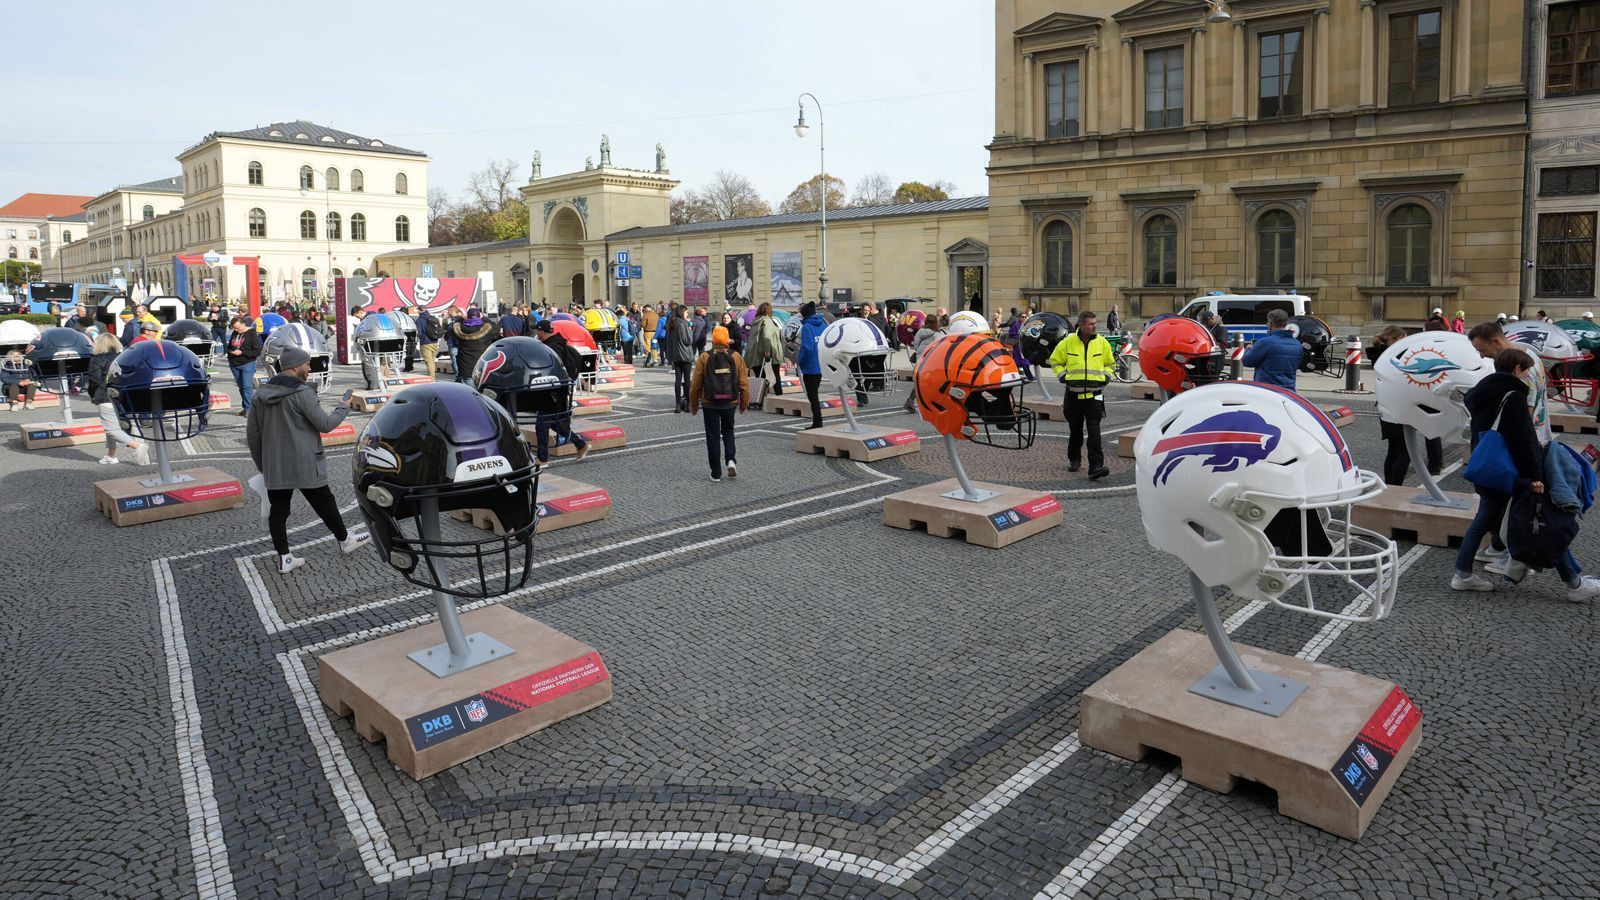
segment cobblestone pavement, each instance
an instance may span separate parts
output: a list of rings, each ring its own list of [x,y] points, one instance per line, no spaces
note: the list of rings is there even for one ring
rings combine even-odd
[[[431,605],[370,554],[342,558],[303,504],[291,522],[309,565],[286,578],[273,572],[255,507],[117,530],[92,508],[90,482],[132,469],[97,467],[98,446],[24,452],[12,426],[53,417],[45,410],[1,414],[0,495],[10,526],[0,660],[7,745],[0,816],[0,895],[18,896],[1108,897],[1596,897],[1600,868],[1591,845],[1600,828],[1595,607],[1567,604],[1550,574],[1488,596],[1449,592],[1450,552],[1401,544],[1407,569],[1394,615],[1382,623],[1328,631],[1320,621],[1222,599],[1238,641],[1399,681],[1427,714],[1424,741],[1361,843],[1345,841],[1276,814],[1270,791],[1246,786],[1224,796],[1182,782],[1170,757],[1129,763],[1077,744],[1079,694],[1099,677],[1172,628],[1197,629],[1178,562],[1149,550],[1137,521],[1131,462],[1114,456],[1114,441],[1156,408],[1114,386],[1105,427],[1112,475],[1100,483],[1065,474],[1065,426],[1045,422],[1031,451],[963,448],[973,478],[1055,491],[1067,510],[1064,525],[999,551],[882,526],[882,496],[949,475],[942,445],[870,466],[793,452],[794,419],[753,412],[739,419],[739,479],[709,483],[698,418],[670,413],[670,380],[645,368],[611,415],[581,420],[623,424],[630,444],[553,470],[608,488],[617,503],[611,520],[539,535],[534,583],[503,602],[600,649],[615,679],[613,702],[416,783],[317,700],[317,656],[429,615]],[[241,417],[225,415],[174,459],[249,476]],[[1346,433],[1363,467],[1378,468],[1383,450],[1370,397],[1344,401],[1327,392],[1315,398],[1358,408]],[[873,401],[870,421],[929,429],[885,400]],[[1580,559],[1600,560],[1599,528],[1579,537]],[[354,522],[347,475],[333,487]],[[333,448],[332,469],[346,473],[350,448]]]

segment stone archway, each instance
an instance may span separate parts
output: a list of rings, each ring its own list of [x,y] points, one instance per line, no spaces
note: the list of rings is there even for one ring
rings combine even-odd
[[[571,297],[571,302],[580,304],[585,304],[585,279],[581,272],[573,275],[570,283]]]
[[[586,240],[586,231],[584,223],[576,210],[569,206],[562,206],[553,212],[547,225],[545,244],[579,245]]]

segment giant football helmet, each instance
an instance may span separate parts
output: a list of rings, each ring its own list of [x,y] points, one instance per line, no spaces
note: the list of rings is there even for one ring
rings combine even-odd
[[[1035,439],[1036,414],[1020,404],[1020,394],[1024,381],[1009,351],[993,338],[974,334],[962,335],[948,334],[929,343],[913,370],[920,415],[944,435],[1007,449],[1027,449]]]
[[[498,340],[487,348],[472,373],[472,383],[483,395],[496,402],[519,424],[535,424],[539,414],[562,414],[570,411],[573,385],[560,355],[536,338],[513,336]]]
[[[599,349],[594,336],[575,319],[571,318],[563,319],[552,317],[551,325],[555,334],[559,335],[581,355],[581,368],[579,374],[580,384],[585,384],[592,388],[599,371]]]
[[[331,356],[324,339],[318,331],[302,323],[294,322],[279,327],[265,340],[260,358],[269,373],[275,375],[279,373],[279,363],[284,351],[292,347],[304,350],[310,357],[310,373],[306,381],[319,393],[325,392],[331,385]]]
[[[1036,366],[1048,366],[1050,357],[1059,343],[1072,333],[1073,327],[1066,318],[1054,312],[1039,312],[1030,316],[1024,321],[1019,334],[1019,341],[1023,357]]]
[[[413,584],[462,597],[496,597],[521,587],[527,581],[537,514],[537,472],[530,449],[503,408],[466,384],[443,382],[411,386],[380,408],[362,431],[352,471],[357,501],[380,556]],[[439,512],[478,508],[494,514],[503,533],[477,532],[469,540],[445,540],[436,529]],[[456,571],[454,583],[441,563],[467,561],[467,571]]]
[[[106,375],[107,393],[124,428],[141,437],[156,441],[179,441],[202,433],[206,428],[210,405],[209,376],[194,354],[176,343],[165,339],[136,342],[116,357]]]
[[[1216,344],[1210,332],[1194,320],[1176,315],[1153,320],[1140,335],[1138,346],[1140,367],[1145,377],[1167,392],[1174,394],[1221,380],[1223,372],[1223,349]]]
[[[897,339],[902,346],[909,347],[913,345],[916,335],[923,327],[928,318],[927,314],[919,310],[908,310],[900,316],[895,328]]]
[[[881,394],[890,392],[889,380],[885,376],[885,366],[890,349],[883,334],[873,322],[863,318],[842,318],[836,320],[825,329],[819,339],[818,351],[823,382],[836,389],[848,392],[856,391]]]
[[[952,335],[974,334],[993,335],[994,329],[981,313],[969,310],[963,310],[950,315],[950,322],[947,332]]]
[[[1466,336],[1452,332],[1433,331],[1414,334],[1394,343],[1374,364],[1378,407],[1383,420],[1415,428],[1424,438],[1460,441],[1465,437],[1469,421],[1463,398],[1466,392],[1493,370],[1492,361],[1481,356]]]
[[[1321,410],[1293,392],[1251,381],[1207,385],[1169,399],[1147,420],[1135,443],[1138,500],[1147,537],[1153,547],[1177,556],[1208,586],[1225,585],[1242,598],[1267,602],[1330,619],[1368,622],[1384,617],[1392,607],[1399,575],[1395,542],[1350,523],[1351,505],[1382,493],[1384,485],[1375,473],[1358,469],[1339,431]],[[1318,607],[1313,585],[1341,584],[1356,592]]]
[[[263,340],[270,336],[273,332],[285,325],[288,321],[284,316],[276,312],[267,311],[262,313],[259,322],[261,335]]]
[[[611,309],[597,308],[586,309],[584,316],[584,325],[586,330],[592,334],[598,343],[608,343],[613,340],[618,327],[617,316]]]
[[[53,382],[60,380],[75,382],[86,376],[93,354],[92,343],[86,335],[71,328],[63,327],[52,327],[42,331],[32,349],[25,354],[41,378]]]
[[[403,363],[407,348],[407,336],[401,321],[406,317],[401,314],[388,312],[377,312],[366,315],[360,322],[355,335],[355,340],[363,358],[371,360],[381,367],[387,367],[391,373],[398,373]]]
[[[1600,348],[1600,323],[1596,323],[1593,319],[1580,319],[1559,320],[1556,325],[1567,332],[1581,350],[1593,352]]]
[[[40,330],[34,325],[22,319],[12,319],[0,322],[0,369],[7,371],[21,373],[32,373],[33,365],[25,356],[40,339]],[[13,362],[11,352],[18,352],[21,356]]]
[[[213,361],[214,347],[213,335],[209,326],[194,319],[179,319],[166,327],[163,336],[167,340],[177,343],[196,355],[203,368],[209,368]]]
[[[780,332],[784,345],[786,357],[791,361],[797,360],[800,344],[800,334],[805,320],[798,315],[791,317],[782,324]]]
[[[1505,329],[1507,339],[1525,347],[1543,363],[1547,376],[1550,398],[1582,410],[1593,410],[1600,393],[1600,382],[1593,366],[1594,355],[1580,348],[1577,342],[1567,330],[1546,322],[1531,320],[1509,324]]]
[[[1299,370],[1303,372],[1325,371],[1329,364],[1328,351],[1334,340],[1334,335],[1330,327],[1321,319],[1315,316],[1307,315],[1290,317],[1289,324],[1302,348],[1302,359]]]

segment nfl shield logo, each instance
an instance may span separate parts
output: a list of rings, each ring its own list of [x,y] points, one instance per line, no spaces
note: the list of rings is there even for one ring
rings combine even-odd
[[[487,717],[488,713],[484,701],[480,699],[476,699],[467,702],[465,705],[465,713],[468,719],[474,723],[482,723]]]

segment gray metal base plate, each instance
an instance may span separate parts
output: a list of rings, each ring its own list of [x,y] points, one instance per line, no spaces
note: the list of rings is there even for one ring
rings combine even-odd
[[[148,487],[156,487],[193,481],[193,476],[179,473],[172,476],[170,480],[163,481],[159,475],[145,479],[141,479],[139,483],[143,486]]]
[[[1412,502],[1417,505],[1427,506],[1439,508],[1466,509],[1472,506],[1472,499],[1447,497],[1442,500],[1436,498],[1425,492],[1417,495]]]
[[[974,489],[974,494],[970,495],[959,489],[941,493],[942,497],[968,502],[981,502],[999,496],[999,492],[983,489]]]
[[[503,643],[483,633],[475,633],[467,636],[468,652],[465,658],[460,660],[453,659],[447,643],[442,643],[410,653],[408,657],[436,676],[441,678],[461,672],[479,665],[512,655],[515,651]]]
[[[1280,717],[1307,687],[1305,683],[1279,676],[1275,676],[1252,669],[1250,673],[1261,688],[1260,692],[1251,693],[1239,689],[1222,665],[1218,664],[1189,688],[1189,692],[1274,717]]]

